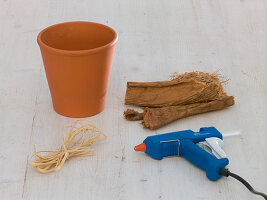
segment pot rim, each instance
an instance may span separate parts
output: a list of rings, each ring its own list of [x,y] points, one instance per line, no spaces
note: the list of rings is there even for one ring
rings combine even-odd
[[[75,55],[79,56],[80,55],[84,55],[93,54],[98,52],[102,50],[110,47],[116,44],[118,40],[118,35],[115,30],[110,27],[103,24],[98,23],[94,22],[84,21],[70,21],[72,22],[67,22],[59,23],[49,26],[41,31],[38,35],[37,38],[37,43],[38,43],[40,47],[42,47],[47,50],[53,53],[63,55]],[[102,46],[95,48],[83,50],[66,50],[54,48],[44,43],[41,39],[42,34],[46,31],[53,27],[58,26],[64,24],[72,24],[74,23],[80,23],[93,24],[98,26],[102,26],[112,31],[114,34],[115,35],[112,41]]]

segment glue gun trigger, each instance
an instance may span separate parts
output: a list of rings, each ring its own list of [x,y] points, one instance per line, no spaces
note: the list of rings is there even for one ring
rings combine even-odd
[[[214,137],[210,137],[212,138],[206,138],[206,141],[198,143],[199,146],[203,149],[214,155],[217,158],[226,158],[226,154],[221,147],[223,146],[223,142],[220,138]]]

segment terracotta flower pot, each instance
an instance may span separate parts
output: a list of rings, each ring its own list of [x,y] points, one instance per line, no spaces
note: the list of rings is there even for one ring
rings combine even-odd
[[[90,22],[67,22],[51,26],[41,31],[37,37],[37,41],[40,47],[41,52],[48,82],[52,98],[53,105],[56,112],[62,115],[70,117],[88,117],[96,114],[104,110],[105,100],[115,46],[118,39],[117,33],[111,28],[101,24]]]

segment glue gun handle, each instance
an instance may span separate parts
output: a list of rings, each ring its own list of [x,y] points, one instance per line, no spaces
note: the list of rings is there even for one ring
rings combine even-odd
[[[227,158],[218,159],[214,156],[207,152],[190,140],[184,140],[181,142],[180,151],[180,155],[182,156],[195,165],[205,171],[208,179],[215,181],[221,177],[220,173],[219,175],[219,170],[227,165],[228,165],[229,161]]]

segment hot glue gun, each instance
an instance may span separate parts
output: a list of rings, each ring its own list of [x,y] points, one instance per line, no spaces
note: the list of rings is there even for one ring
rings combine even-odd
[[[259,192],[255,191],[248,182],[247,182],[241,177],[224,168],[230,163],[221,147],[223,143],[223,137],[221,133],[214,127],[202,127],[199,132],[193,132],[192,130],[188,130],[180,131],[157,135],[147,137],[143,142],[135,147],[135,151],[140,151],[144,152],[154,159],[160,160],[164,157],[173,156],[181,156],[183,157],[198,167],[204,170],[208,179],[214,181],[218,180],[221,176],[231,176],[242,182],[252,193],[263,196],[266,200],[267,198],[266,194]]]
[[[214,127],[202,127],[199,132],[194,132],[191,130],[187,130],[169,133],[152,136],[147,137],[142,144],[137,145],[135,148],[136,151],[141,151],[145,152],[150,156],[155,159],[160,160],[164,157],[171,156],[182,156],[192,163],[205,171],[208,178],[214,181],[220,178],[222,175],[219,174],[219,170],[229,164],[229,160],[226,158],[218,158],[204,150],[196,143],[202,142],[201,146],[208,148],[210,148],[212,152],[216,152],[216,155],[223,157],[225,157],[225,152],[221,149],[220,144],[222,144],[222,134]]]

